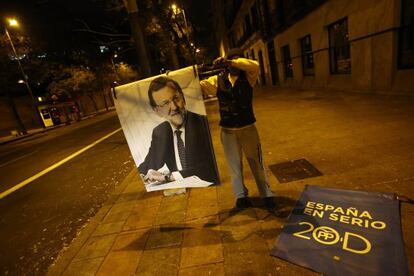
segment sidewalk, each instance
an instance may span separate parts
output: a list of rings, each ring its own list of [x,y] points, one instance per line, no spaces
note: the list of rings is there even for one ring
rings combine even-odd
[[[269,253],[286,219],[305,185],[312,185],[372,191],[392,192],[413,198],[414,192],[414,97],[350,94],[335,92],[300,91],[265,88],[257,91],[255,101],[257,124],[262,140],[265,160],[268,165],[304,158],[322,172],[322,176],[280,184],[274,175],[269,171],[271,188],[276,194],[279,207],[277,214],[270,213],[263,208],[251,174],[245,165],[245,178],[255,207],[237,212],[232,209],[235,203],[219,137],[217,102],[207,103],[210,126],[222,185],[201,189],[188,189],[186,194],[166,197],[160,192],[146,193],[136,170],[132,171],[102,208],[66,250],[62,251],[56,263],[50,267],[48,275],[256,275],[315,275],[316,273],[273,257]],[[402,204],[401,213],[404,238],[409,270],[414,273],[414,205]]]
[[[27,134],[23,135],[16,136],[12,135],[1,137],[0,138],[0,145],[9,143],[15,141],[16,141],[30,137],[36,134],[42,133],[56,128],[64,125],[57,125],[59,126],[55,126],[46,128],[40,128],[27,130]]]

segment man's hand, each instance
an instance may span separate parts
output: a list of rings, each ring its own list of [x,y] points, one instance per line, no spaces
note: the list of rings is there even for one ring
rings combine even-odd
[[[230,61],[225,58],[227,57],[220,57],[216,59],[213,61],[213,65],[215,68],[219,68],[228,67],[226,66],[230,65]]]
[[[166,182],[165,176],[166,175],[158,171],[151,169],[150,168],[144,178],[144,181],[150,183],[157,182],[161,183]]]
[[[150,169],[145,176],[143,176],[145,184],[146,185],[150,184],[157,183],[159,184],[168,182],[175,181],[174,177],[168,172],[165,173]]]

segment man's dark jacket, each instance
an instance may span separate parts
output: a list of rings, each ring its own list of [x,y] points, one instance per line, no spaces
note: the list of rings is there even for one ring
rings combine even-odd
[[[179,171],[183,177],[195,175],[203,180],[211,182],[218,183],[218,178],[215,161],[214,152],[211,144],[210,135],[208,128],[208,124],[206,116],[201,115],[187,111],[186,113],[185,132],[185,145],[188,168]],[[152,135],[152,139],[149,151],[143,163],[139,164],[139,170],[141,174],[147,174],[149,169],[158,170],[166,164],[171,172],[177,171],[173,140],[173,133],[172,128],[169,122],[165,121],[154,128]]]

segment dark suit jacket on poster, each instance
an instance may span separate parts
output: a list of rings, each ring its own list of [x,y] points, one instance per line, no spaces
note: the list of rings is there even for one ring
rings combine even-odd
[[[185,146],[187,161],[189,168],[179,171],[183,177],[195,175],[203,180],[211,182],[218,183],[218,178],[214,158],[214,152],[211,145],[210,139],[210,135],[208,131],[208,124],[206,116],[201,115],[187,111],[186,113],[185,134]],[[149,151],[143,163],[139,164],[139,170],[141,174],[147,174],[149,169],[158,170],[166,164],[171,172],[177,171],[173,140],[173,133],[172,128],[169,122],[165,121],[153,129],[152,135],[152,139]]]

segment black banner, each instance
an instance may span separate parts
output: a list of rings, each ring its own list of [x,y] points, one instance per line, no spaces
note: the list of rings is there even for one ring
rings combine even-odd
[[[313,270],[328,275],[408,275],[408,271],[401,228],[399,202],[394,194],[344,190],[311,186],[307,186],[301,196],[290,216],[271,253],[272,255]]]

